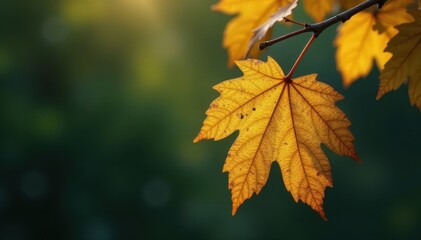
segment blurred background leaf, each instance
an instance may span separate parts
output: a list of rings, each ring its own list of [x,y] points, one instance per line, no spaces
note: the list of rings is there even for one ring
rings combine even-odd
[[[199,130],[209,103],[218,95],[210,88],[223,80],[239,76],[239,71],[226,69],[226,54],[221,46],[222,32],[229,17],[210,11],[211,1],[177,0],[97,0],[25,1],[3,1],[0,5],[0,115],[0,239],[78,239],[95,240],[124,239],[268,239],[278,238],[347,239],[416,239],[421,237],[421,160],[419,152],[421,130],[419,110],[409,106],[405,87],[386,96],[379,102],[375,101],[378,82],[378,71],[346,90],[342,88],[340,76],[335,69],[333,39],[336,31],[333,27],[319,37],[298,69],[296,75],[319,72],[319,79],[333,86],[347,98],[339,104],[353,122],[351,127],[356,137],[356,147],[364,163],[359,165],[349,159],[330,154],[335,184],[333,189],[327,191],[325,206],[329,221],[324,223],[309,207],[295,203],[282,186],[280,171],[274,166],[268,183],[259,196],[248,201],[233,218],[230,214],[231,205],[226,176],[221,171],[226,154],[235,136],[220,142],[193,144],[192,140]],[[291,66],[308,36],[301,36],[271,48],[268,52],[287,69]],[[310,21],[300,6],[295,16],[302,21]],[[273,35],[289,32],[293,28],[277,26]]]

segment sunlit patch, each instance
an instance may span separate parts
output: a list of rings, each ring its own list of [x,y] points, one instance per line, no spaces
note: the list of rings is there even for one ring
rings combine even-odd
[[[111,4],[107,1],[93,0],[68,0],[63,3],[61,8],[64,18],[70,22],[77,25],[82,24],[103,18],[107,13],[107,4]]]
[[[167,18],[169,17],[164,8],[168,7],[169,3],[167,1],[153,0],[123,0],[115,1],[93,0],[67,0],[62,4],[61,9],[63,15],[67,20],[76,25],[91,23],[97,23],[106,22],[112,19],[124,19],[124,22],[128,20],[127,24],[134,24],[141,25],[152,28],[162,28],[165,24]]]
[[[153,54],[149,54],[146,52],[139,51],[139,53],[134,55],[133,66],[133,71],[134,75],[133,77],[139,87],[146,92],[151,91],[155,91],[160,89],[164,87],[165,83],[165,65],[160,56]]]
[[[53,18],[46,20],[42,27],[42,35],[46,42],[51,43],[49,44],[54,44],[58,43],[62,41],[66,38],[68,34],[68,30],[67,26],[64,21],[60,18]]]
[[[166,31],[157,32],[154,37],[155,40],[151,44],[156,55],[158,55],[165,59],[176,61],[183,57],[183,55],[185,40],[179,32],[169,29]]]
[[[136,11],[138,17],[139,15],[143,20],[147,21],[147,24],[151,24],[155,27],[159,27],[163,25],[163,20],[165,17],[165,15],[160,8],[161,4],[160,1],[156,0],[121,0],[122,4],[124,4],[127,9],[129,10]]]

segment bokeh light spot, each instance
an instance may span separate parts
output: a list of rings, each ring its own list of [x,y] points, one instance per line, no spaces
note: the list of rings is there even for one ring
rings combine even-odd
[[[48,191],[48,181],[46,177],[41,173],[37,171],[30,171],[23,175],[21,179],[21,190],[23,195],[28,198],[33,199],[37,199],[44,198]]]
[[[152,207],[162,207],[167,204],[170,198],[171,194],[170,188],[167,182],[161,179],[156,179],[148,181],[143,187],[142,192],[142,194],[143,199],[146,203],[146,204]]]

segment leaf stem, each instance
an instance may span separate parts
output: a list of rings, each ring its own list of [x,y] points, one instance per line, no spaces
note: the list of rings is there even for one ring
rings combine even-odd
[[[286,17],[283,18],[285,22],[290,22],[300,26],[305,27],[306,25],[306,23],[303,23],[295,21]]]
[[[378,10],[389,0],[366,0],[366,1],[330,18],[318,23],[310,24],[304,24],[304,28],[274,39],[260,43],[259,45],[259,49],[262,50],[269,46],[294,36],[308,32],[313,32],[316,38],[320,34],[327,28],[339,22],[345,22],[353,16],[358,13],[374,5],[378,5]]]
[[[313,34],[305,46],[295,62],[293,66],[287,75],[284,79],[287,81],[291,81],[292,76],[296,69],[298,65],[301,61],[306,52],[309,48],[312,43],[316,38],[316,36],[317,35]]]

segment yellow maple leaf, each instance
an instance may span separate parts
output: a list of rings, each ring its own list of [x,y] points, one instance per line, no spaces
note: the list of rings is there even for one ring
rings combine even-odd
[[[304,3],[304,8],[308,15],[310,15],[314,20],[318,22],[323,20],[327,14],[329,14],[333,10],[336,0],[326,0],[322,1],[318,0],[305,0]]]
[[[377,99],[380,99],[384,94],[400,87],[404,82],[408,81],[408,89],[410,101],[413,106],[415,104],[421,111],[421,29],[421,19],[420,12],[418,10],[410,12],[415,21],[398,26],[397,29],[399,32],[389,43],[386,49],[386,51],[393,53],[393,57],[387,63],[380,76],[380,84]]]
[[[368,11],[361,12],[355,15],[348,21],[342,24],[338,29],[338,34],[334,43],[337,48],[336,57],[337,67],[342,76],[344,86],[348,87],[350,85],[359,78],[367,76],[372,68],[373,60],[375,60],[378,68],[382,70],[385,63],[393,56],[389,53],[383,52],[388,42],[398,32],[393,27],[402,23],[409,22],[412,18],[406,11],[406,6],[413,0],[389,0],[378,12]]]
[[[407,8],[406,10],[407,5],[413,3],[413,0],[388,0],[381,10],[377,14],[375,11],[375,16],[377,20],[375,24],[374,29],[382,33],[392,27],[396,26],[400,24],[405,23],[412,21],[411,16],[407,12]]]
[[[194,142],[204,139],[210,139],[221,140],[239,129],[239,135],[229,151],[223,170],[229,173],[229,186],[232,196],[232,214],[234,215],[240,205],[254,194],[258,194],[267,181],[272,162],[277,161],[280,166],[285,186],[296,202],[300,200],[309,205],[326,220],[326,216],[322,208],[325,187],[332,187],[332,180],[330,164],[320,145],[324,144],[336,153],[358,159],[353,144],[354,138],[348,128],[350,122],[342,111],[336,107],[335,102],[344,98],[328,85],[316,80],[316,74],[304,76],[288,80],[284,78],[283,70],[270,56],[267,62],[252,59],[235,62],[243,73],[243,77],[225,81],[213,87],[222,95],[212,102],[207,112],[207,116],[199,133]]]
[[[293,0],[249,0],[245,1],[237,0],[221,0],[213,6],[212,9],[230,15],[239,14],[231,20],[227,25],[224,31],[223,45],[228,51],[228,66],[233,66],[235,61],[246,57],[247,52],[251,49],[250,54],[251,57],[257,57],[260,52],[257,48],[257,44],[253,44],[253,46],[249,46],[254,34],[254,30],[263,24],[275,14],[279,9],[288,5],[294,2]],[[269,32],[262,40],[263,41],[267,40],[270,36]]]

